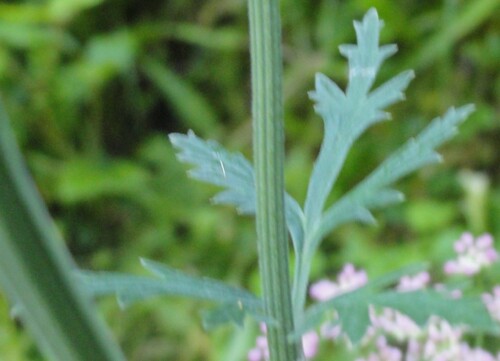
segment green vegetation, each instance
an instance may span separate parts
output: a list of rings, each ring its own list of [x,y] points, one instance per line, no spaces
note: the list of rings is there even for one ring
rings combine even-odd
[[[231,208],[213,207],[206,201],[215,189],[184,178],[185,167],[177,163],[166,133],[191,129],[205,139],[214,138],[231,148],[250,155],[251,135],[247,11],[245,1],[193,1],[141,2],[86,0],[74,1],[54,0],[39,2],[12,2],[0,4],[0,92],[35,180],[78,264],[84,268],[146,274],[138,260],[139,255],[197,274],[224,280],[259,293],[254,220],[239,220]],[[322,138],[322,125],[305,94],[314,87],[314,73],[321,71],[341,84],[347,83],[347,68],[336,47],[354,41],[351,19],[358,19],[374,4],[386,25],[382,34],[382,43],[397,43],[401,51],[381,68],[380,83],[407,68],[414,68],[418,76],[406,93],[409,100],[390,108],[395,123],[377,125],[366,133],[351,152],[331,198],[332,202],[366,176],[392,151],[453,104],[475,103],[477,108],[460,133],[442,152],[446,165],[428,167],[396,185],[405,192],[408,202],[377,213],[378,227],[347,224],[323,242],[311,270],[313,279],[336,273],[345,262],[351,262],[377,276],[416,261],[440,262],[452,257],[452,243],[462,231],[490,232],[500,240],[500,162],[498,147],[500,140],[500,76],[497,69],[500,50],[499,0],[447,1],[424,5],[420,2],[362,1],[345,2],[326,0],[312,3],[286,0],[282,2],[285,69],[285,113],[287,148],[286,181],[288,191],[303,204],[308,176]],[[230,327],[207,335],[200,327],[199,303],[163,297],[120,312],[112,298],[98,302],[103,313],[130,360],[241,360],[254,342],[255,326],[238,331]],[[10,320],[7,300],[1,298],[0,354],[8,360],[41,360],[22,327]],[[498,266],[486,276],[498,280]]]

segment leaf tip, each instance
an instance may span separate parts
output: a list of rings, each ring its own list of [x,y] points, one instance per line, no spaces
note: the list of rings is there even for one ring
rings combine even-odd
[[[367,12],[365,16],[366,18],[371,17],[379,18],[378,17],[378,13],[375,7],[371,7]]]
[[[315,87],[316,89],[323,88],[325,83],[329,81],[329,80],[326,75],[323,74],[319,72],[315,74]],[[311,92],[315,93],[317,92],[313,91]]]
[[[139,257],[139,261],[142,267],[147,268],[148,262],[148,260],[142,257]]]
[[[130,302],[126,301],[123,297],[122,295],[118,294],[116,296],[117,303],[120,309],[123,310],[127,309],[130,305]]]
[[[178,133],[170,133],[169,135],[168,133],[168,138],[171,144],[175,146],[178,144],[179,138],[179,137],[183,136],[182,134]]]
[[[458,109],[462,112],[464,120],[472,113],[476,110],[476,108],[475,104],[474,104],[470,103],[472,104],[467,104],[463,106],[460,108]]]

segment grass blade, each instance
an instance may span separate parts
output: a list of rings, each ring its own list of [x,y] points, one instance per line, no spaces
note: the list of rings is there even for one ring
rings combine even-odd
[[[71,361],[104,360],[125,360],[118,348],[93,310],[89,301],[76,286],[71,276],[72,263],[69,255],[62,246],[62,242],[28,174],[8,123],[7,117],[0,104],[0,284],[46,356],[52,360]]]

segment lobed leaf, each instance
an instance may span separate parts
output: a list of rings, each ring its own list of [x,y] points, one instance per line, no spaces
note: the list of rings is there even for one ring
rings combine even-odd
[[[453,325],[465,325],[470,330],[482,332],[498,332],[498,326],[491,318],[487,309],[482,301],[480,297],[466,297],[455,299],[449,297],[446,293],[429,290],[421,290],[412,292],[386,292],[375,296],[372,300],[373,305],[395,309],[408,316],[421,326],[425,325],[426,321],[432,316],[438,316],[445,319]]]
[[[187,173],[196,180],[225,188],[212,199],[215,204],[235,205],[239,213],[251,215],[255,214],[256,201],[254,177],[254,171],[250,162],[239,153],[233,153],[226,150],[218,143],[211,140],[205,141],[196,136],[193,131],[189,131],[187,135],[176,133],[169,134],[170,141],[178,151],[177,158],[182,162],[195,166]],[[285,213],[287,225],[296,250],[302,249],[303,231],[303,213],[297,202],[289,195],[285,193]]]
[[[438,117],[415,138],[410,140],[398,150],[389,157],[370,175],[325,212],[321,221],[320,232],[322,237],[340,224],[350,221],[359,220],[366,222],[374,222],[369,210],[378,208],[404,200],[402,193],[390,188],[391,184],[413,171],[423,166],[437,162],[441,159],[435,148],[453,136],[457,131],[457,126],[465,120],[474,108],[471,104],[456,109],[451,107],[443,117]]]
[[[194,165],[194,169],[190,170],[188,174],[195,179],[225,188],[213,198],[214,203],[219,204],[234,205],[241,214],[254,214],[256,201],[255,196],[254,173],[252,166],[240,153],[231,153],[227,151],[215,141],[205,141],[199,138],[190,130],[187,135],[176,133],[170,134],[169,138],[171,142],[178,151],[177,157],[181,162]]]
[[[78,271],[75,276],[88,292],[95,297],[110,295],[116,296],[120,307],[126,307],[136,302],[160,296],[180,296],[220,303],[226,308],[227,312],[212,312],[208,318],[207,323],[216,324],[226,321],[231,321],[239,324],[246,314],[252,315],[259,319],[264,318],[262,301],[247,291],[213,279],[196,277],[186,274],[162,264],[141,258],[142,265],[157,277],[151,277],[139,276],[109,272]]]
[[[404,267],[374,279],[364,286],[351,292],[347,292],[329,300],[315,304],[307,309],[303,321],[296,328],[296,332],[292,337],[299,337],[306,332],[311,329],[319,327],[324,321],[325,317],[334,310],[338,313],[340,321],[344,330],[348,335],[352,341],[359,340],[364,333],[369,322],[368,315],[368,302],[373,296],[382,292],[382,290],[395,284],[405,275],[415,274],[428,269],[429,265],[426,263],[419,263]]]
[[[257,310],[253,310],[250,312],[239,304],[229,303],[224,303],[210,310],[203,311],[202,316],[203,326],[205,330],[210,330],[228,323],[233,323],[242,328],[245,317],[249,313],[256,321],[265,323],[268,325],[276,325],[279,323],[271,318],[264,315],[264,313]]]
[[[385,59],[395,53],[397,49],[394,45],[379,46],[379,34],[382,24],[375,10],[371,9],[365,16],[362,22],[354,22],[357,39],[357,45],[341,45],[340,51],[349,61],[349,80],[345,94],[333,81],[321,74],[316,75],[315,91],[310,92],[310,98],[315,101],[315,110],[323,118],[325,125],[325,133],[319,155],[312,172],[307,194],[305,208],[306,222],[307,226],[315,230],[319,223],[325,202],[345,161],[348,152],[355,140],[370,126],[389,117],[382,109],[404,98],[403,92],[414,75],[412,71],[405,71],[382,85],[370,93],[369,91],[372,86],[380,66]],[[359,214],[359,210],[353,213]]]
[[[316,327],[323,323],[327,314],[335,311],[339,318],[333,322],[341,324],[343,331],[354,344],[358,343],[365,334],[370,325],[369,306],[388,307],[397,310],[410,317],[422,327],[433,316],[439,316],[454,325],[465,325],[472,331],[496,333],[500,330],[491,318],[485,306],[479,297],[467,297],[456,299],[450,298],[448,294],[431,290],[422,290],[407,292],[398,292],[391,290],[384,290],[405,274],[409,274],[421,271],[426,265],[415,265],[383,276],[373,281],[361,288],[338,296],[330,300],[314,305],[307,310],[303,323],[297,327],[296,333],[291,337],[298,337],[310,329]]]

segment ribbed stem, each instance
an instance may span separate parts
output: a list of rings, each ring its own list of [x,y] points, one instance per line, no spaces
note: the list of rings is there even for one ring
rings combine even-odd
[[[287,342],[287,335],[293,332],[294,327],[291,298],[288,259],[289,255],[284,208],[284,177],[283,173],[284,155],[282,76],[281,32],[278,0],[248,0],[249,9],[252,73],[252,97],[254,162],[256,175],[257,213],[256,217],[259,254],[259,263],[263,288],[265,306],[267,314],[277,321],[279,326],[274,327],[269,325],[267,334],[271,361],[294,361],[302,359],[300,345]]]

